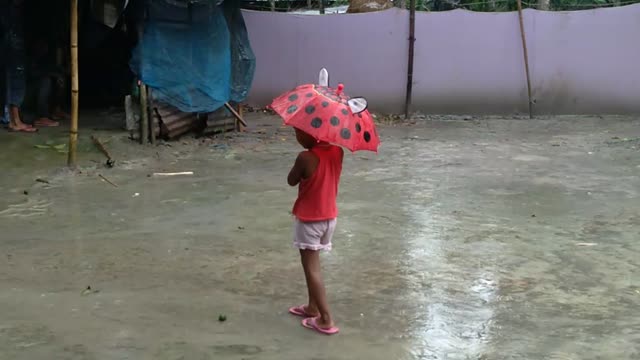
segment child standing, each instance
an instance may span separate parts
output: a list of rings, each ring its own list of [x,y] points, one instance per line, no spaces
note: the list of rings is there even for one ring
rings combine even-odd
[[[296,138],[300,145],[307,149],[299,154],[288,176],[288,185],[293,186],[299,185],[298,196],[293,208],[294,222],[294,246],[299,249],[308,291],[308,304],[290,308],[289,312],[295,315],[303,317],[302,325],[326,335],[336,334],[339,330],[335,325],[329,310],[321,270],[319,250],[331,250],[331,241],[336,225],[338,212],[336,202],[344,152],[340,147],[324,142],[320,142],[310,135],[296,128]]]

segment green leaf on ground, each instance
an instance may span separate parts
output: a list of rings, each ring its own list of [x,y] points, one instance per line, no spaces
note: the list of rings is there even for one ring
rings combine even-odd
[[[67,152],[66,148],[67,144],[61,144],[55,145],[51,142],[47,142],[47,144],[45,145],[38,144],[33,146],[39,149],[50,149],[55,150],[59,152]]]

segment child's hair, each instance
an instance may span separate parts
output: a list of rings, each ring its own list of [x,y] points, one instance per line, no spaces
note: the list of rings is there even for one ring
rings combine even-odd
[[[307,133],[297,128],[295,128],[296,138],[299,144],[305,148],[310,149],[318,143],[318,141],[314,137]]]

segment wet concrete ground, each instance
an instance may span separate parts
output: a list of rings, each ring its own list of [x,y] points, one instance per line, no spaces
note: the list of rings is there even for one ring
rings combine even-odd
[[[66,141],[61,130],[44,131],[35,137],[0,134],[2,174],[0,180],[0,359],[296,359],[640,359],[640,139],[640,120],[627,118],[561,118],[534,120],[485,119],[468,121],[431,121],[414,125],[381,126],[381,153],[347,155],[340,196],[341,214],[332,252],[323,257],[329,296],[342,334],[329,338],[305,330],[285,309],[305,301],[303,277],[295,250],[291,246],[291,205],[296,193],[284,180],[298,149],[290,129],[280,128],[277,119],[253,117],[253,132],[228,139],[189,141],[141,149],[119,132],[98,131],[118,162],[114,169],[101,169],[102,158],[92,147],[85,132],[81,141],[83,172],[74,174],[54,168],[64,162],[64,154],[32,146],[50,138],[52,146]],[[194,176],[155,178],[146,176],[155,171],[195,171]],[[117,189],[96,177],[98,172],[118,185]],[[217,321],[220,314],[227,315],[226,323]],[[39,176],[50,183],[34,182]]]

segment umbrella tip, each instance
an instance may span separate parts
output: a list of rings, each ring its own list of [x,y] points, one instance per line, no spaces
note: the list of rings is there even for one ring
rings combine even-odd
[[[339,84],[337,88],[337,94],[339,95],[343,92],[344,88],[344,85],[343,84]]]

